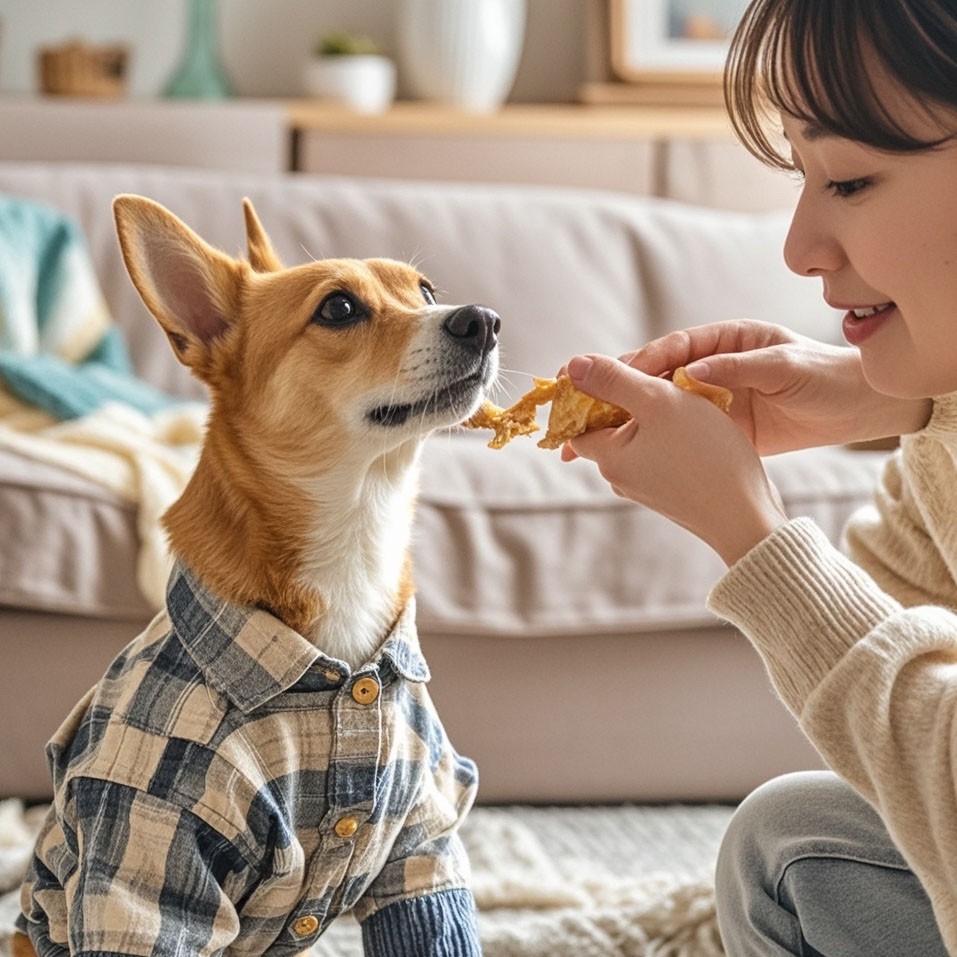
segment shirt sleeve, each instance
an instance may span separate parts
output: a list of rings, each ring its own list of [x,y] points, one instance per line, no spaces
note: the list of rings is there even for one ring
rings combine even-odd
[[[469,957],[480,954],[476,925],[474,900],[469,887],[471,874],[467,855],[458,831],[475,798],[478,777],[474,763],[455,752],[425,695],[425,705],[434,719],[429,722],[430,766],[417,797],[394,840],[385,863],[353,910],[362,924],[367,953],[379,957]]]
[[[239,899],[254,877],[251,868],[230,842],[195,815],[137,789],[102,780],[86,778],[75,783],[61,824],[63,843],[35,867],[40,884],[45,867],[57,872],[66,896],[70,954],[125,955],[219,955],[239,933],[239,918],[232,901]],[[42,886],[33,886],[33,899],[42,901]]]
[[[460,810],[432,797],[420,803],[407,820],[392,850],[389,859],[354,910],[362,924],[366,957],[479,957],[481,952],[477,928],[475,903],[469,887],[470,870],[467,855],[457,830],[465,809]]]

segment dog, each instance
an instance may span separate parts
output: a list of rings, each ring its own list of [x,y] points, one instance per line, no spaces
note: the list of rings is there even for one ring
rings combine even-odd
[[[479,955],[467,860],[456,831],[475,797],[477,769],[452,749],[425,690],[429,674],[416,639],[409,547],[419,452],[428,433],[466,420],[483,401],[497,373],[500,317],[486,306],[439,306],[431,282],[409,264],[385,259],[329,259],[285,269],[249,201],[244,202],[248,258],[236,260],[208,244],[164,207],[146,198],[123,195],[113,203],[120,247],[132,281],[178,357],[209,388],[210,412],[198,464],[184,492],[163,517],[175,565],[169,580],[166,609],[117,657],[96,687],[78,704],[47,747],[56,795],[24,883],[15,954],[292,954],[307,951],[338,914],[351,909],[360,921],[367,955]]]

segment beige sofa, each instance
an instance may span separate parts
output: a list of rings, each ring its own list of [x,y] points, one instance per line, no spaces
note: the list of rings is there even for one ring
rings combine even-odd
[[[478,760],[483,801],[582,802],[735,799],[778,771],[816,765],[816,757],[772,693],[758,659],[743,638],[708,615],[704,598],[723,568],[710,550],[654,514],[614,497],[588,462],[565,464],[527,439],[493,453],[479,434],[459,432],[433,436],[425,453],[415,541],[419,626],[433,672],[432,693],[457,748]],[[102,286],[143,378],[174,392],[200,397],[129,285],[116,247],[109,203],[118,192],[139,192],[165,203],[213,242],[234,253],[242,246],[241,196],[251,196],[280,253],[291,263],[309,256],[387,256],[415,260],[436,283],[445,302],[486,302],[502,314],[503,399],[528,387],[527,374],[551,375],[571,354],[584,350],[618,353],[672,328],[743,315],[778,321],[832,340],[839,327],[815,283],[794,278],[780,260],[788,214],[734,214],[597,192],[210,173],[142,167],[0,165],[0,191],[41,199],[78,218],[86,233]],[[0,450],[0,793],[43,797],[49,790],[41,747],[69,708],[154,612],[138,591],[133,573],[137,546],[134,508],[94,483],[66,471]],[[767,464],[791,513],[814,516],[835,539],[849,511],[868,498],[883,456],[832,448],[775,457]]]

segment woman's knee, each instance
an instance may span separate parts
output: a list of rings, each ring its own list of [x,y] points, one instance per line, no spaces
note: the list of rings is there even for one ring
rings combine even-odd
[[[792,773],[775,779],[760,787],[742,803],[732,819],[726,838],[729,852],[738,853],[746,849],[752,854],[759,853],[779,872],[797,858],[813,856],[851,857],[893,867],[906,866],[901,855],[889,837],[885,825],[875,809],[837,775],[824,771]]]
[[[907,951],[931,954],[944,953],[926,894],[894,845],[878,813],[846,783],[829,772],[789,774],[758,788],[742,803],[731,820],[719,853],[716,884],[719,919],[729,953],[852,953],[881,954],[906,952],[896,946],[902,935],[921,940],[923,949]],[[869,928],[878,935],[873,942],[864,932]],[[861,947],[851,943],[866,940]]]
[[[821,836],[820,818],[828,802],[843,799],[843,789],[848,787],[830,772],[796,772],[773,779],[757,788],[737,807],[724,836],[719,857],[719,868],[745,865],[748,872],[759,866],[765,873],[774,868],[786,847],[811,835]]]
[[[729,953],[743,954],[776,953],[796,954],[802,952],[801,927],[796,915],[780,905],[780,887],[784,876],[794,862],[812,851],[811,845],[828,839],[825,819],[830,816],[829,807],[840,806],[846,799],[847,785],[830,772],[799,772],[782,776],[760,786],[741,803],[730,821],[720,848],[716,871],[716,901],[721,932]]]
[[[801,857],[858,855],[894,866],[902,862],[877,813],[841,779],[829,771],[787,773],[760,786],[743,801],[734,814],[725,833],[718,857],[717,880],[719,896],[740,893],[742,880],[752,887],[757,883],[769,891],[776,886],[789,866]]]
[[[777,901],[777,885],[787,865],[788,848],[812,827],[810,819],[820,794],[830,783],[830,775],[801,773],[782,776],[759,787],[743,801],[732,817],[723,839],[718,858],[716,874],[716,894],[719,923],[727,952],[738,954],[780,953],[795,954],[801,950],[800,927],[796,917],[780,907]]]
[[[878,813],[843,780],[831,772],[814,771],[786,774],[760,786],[742,802],[730,821],[719,852],[716,876],[719,903],[756,892],[775,895],[787,870],[797,861],[814,858],[848,858],[881,866],[907,868],[904,860],[890,838]]]

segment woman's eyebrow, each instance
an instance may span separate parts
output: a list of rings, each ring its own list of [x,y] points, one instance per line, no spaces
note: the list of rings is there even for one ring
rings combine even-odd
[[[813,141],[833,135],[821,125],[815,122],[807,122],[802,128],[802,136],[808,141]]]
[[[826,137],[835,135],[818,122],[811,120],[806,120],[801,127],[801,134],[803,138],[810,142]],[[782,129],[780,131],[783,135],[785,140],[788,139],[786,131]],[[795,121],[800,118],[794,116]]]

